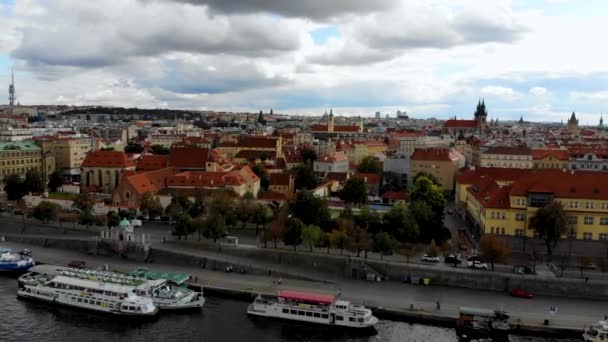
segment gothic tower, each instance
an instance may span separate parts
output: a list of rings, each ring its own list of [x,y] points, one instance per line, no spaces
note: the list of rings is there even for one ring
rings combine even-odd
[[[483,132],[486,131],[487,127],[487,117],[488,115],[485,104],[485,100],[481,99],[483,100],[479,101],[476,110],[474,114],[474,118],[476,123],[476,128],[479,132]]]
[[[334,131],[334,122],[333,109],[330,109],[330,114],[329,114],[327,123],[328,129],[328,133],[333,133]]]

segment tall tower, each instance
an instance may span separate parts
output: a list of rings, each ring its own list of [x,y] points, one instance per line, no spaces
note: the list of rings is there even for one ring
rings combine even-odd
[[[479,132],[483,132],[486,131],[487,127],[487,115],[488,115],[485,104],[485,100],[481,99],[483,100],[479,101],[476,110],[474,114],[474,118],[476,123],[476,127]]]
[[[10,114],[14,113],[13,112],[13,107],[16,100],[15,92],[14,79],[14,72],[12,69],[11,74],[11,82],[9,85],[9,100]]]
[[[334,122],[333,109],[330,109],[330,113],[328,117],[328,133],[333,133],[334,131]]]

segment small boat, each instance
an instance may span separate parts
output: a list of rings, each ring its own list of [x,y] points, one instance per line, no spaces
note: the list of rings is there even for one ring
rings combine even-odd
[[[586,342],[603,342],[608,341],[608,321],[604,320],[598,322],[598,324],[590,326],[589,328],[584,331],[583,336],[583,340]]]
[[[14,253],[11,249],[0,247],[0,272],[15,272],[13,273],[25,272],[35,264],[31,251],[27,249],[22,250],[18,253]]]
[[[336,297],[332,295],[310,293],[294,291],[279,291],[278,296],[258,295],[252,304],[248,306],[247,313],[251,315],[257,316],[278,318],[288,320],[333,326],[351,328],[371,328],[378,323],[378,319],[373,315],[370,309],[360,305],[354,305],[347,301],[341,300],[336,300]]]
[[[456,329],[457,335],[461,340],[486,339],[490,339],[493,341],[508,341],[508,336],[511,330],[509,322],[510,315],[504,311],[500,310],[495,310],[466,307],[461,307]]]

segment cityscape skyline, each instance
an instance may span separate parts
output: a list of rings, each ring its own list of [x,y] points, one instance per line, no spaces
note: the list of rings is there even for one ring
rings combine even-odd
[[[418,1],[403,3],[380,1],[372,5],[358,1],[337,1],[327,5],[314,1],[279,6],[271,1],[228,5],[212,1],[126,1],[118,3],[102,1],[91,4],[66,1],[0,0],[0,84],[10,84],[11,69],[15,67],[17,99],[23,104],[101,105],[152,108],[241,111],[274,110],[286,114],[321,114],[330,107],[339,115],[359,115],[372,118],[376,112],[395,114],[398,109],[415,118],[467,118],[472,115],[474,103],[480,98],[485,98],[492,119],[565,122],[574,110],[582,125],[596,125],[605,110],[608,74],[600,45],[587,38],[606,24],[601,17],[607,13],[607,5],[596,0],[577,7],[574,1],[492,1],[474,4],[470,2]],[[65,18],[65,22],[52,22],[57,17]],[[128,18],[141,24],[134,27]]]

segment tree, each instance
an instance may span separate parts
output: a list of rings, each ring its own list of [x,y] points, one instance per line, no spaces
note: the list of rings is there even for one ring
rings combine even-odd
[[[93,209],[95,202],[94,198],[87,192],[83,192],[73,199],[73,203],[72,206],[79,209],[84,212],[89,212]]]
[[[431,257],[436,257],[439,255],[439,251],[435,241],[434,238],[429,245],[429,246],[427,249],[426,254]]]
[[[89,210],[82,211],[79,215],[79,220],[78,222],[83,225],[90,226],[94,225],[97,221],[97,217],[91,212],[93,211],[89,209]]]
[[[11,201],[17,201],[21,199],[26,193],[26,188],[20,176],[16,174],[12,174],[4,177],[4,190],[7,195],[7,199]]]
[[[118,213],[114,211],[109,211],[107,214],[107,225],[110,229],[118,226],[121,220],[121,219]]]
[[[170,153],[170,149],[169,148],[162,145],[156,144],[151,147],[153,153],[157,155],[167,155]]]
[[[319,244],[321,237],[322,233],[321,229],[317,226],[313,225],[308,225],[303,228],[301,235],[301,239],[304,245],[308,246],[311,253],[313,250],[313,246]]]
[[[173,193],[171,196],[171,200],[169,204],[166,209],[166,214],[172,219],[177,220],[181,214],[189,212],[192,203],[185,195],[177,193]]]
[[[143,152],[143,147],[139,144],[133,142],[129,142],[124,148],[124,152],[126,153],[133,154],[139,154]]]
[[[274,248],[277,248],[277,244],[278,240],[282,238],[284,234],[285,230],[285,226],[289,218],[289,211],[287,206],[279,206],[273,213],[273,219],[269,227],[265,231],[264,238],[264,242],[271,240],[274,242]]]
[[[59,171],[55,171],[50,174],[49,179],[48,186],[51,192],[57,192],[58,188],[62,186],[63,184],[63,179]]]
[[[161,216],[163,211],[163,208],[159,198],[158,197],[154,197],[152,193],[148,191],[143,194],[140,198],[140,210],[143,214],[148,216],[150,218],[155,218]]]
[[[327,248],[327,254],[331,253],[330,252],[330,249],[332,245],[332,234],[329,232],[322,232],[320,236],[319,242],[319,246],[325,248]]]
[[[227,227],[231,227],[235,225],[237,221],[237,217],[235,211],[235,206],[233,197],[227,193],[223,192],[215,193],[208,201],[206,207],[209,213],[218,213],[224,218],[224,222]]]
[[[491,263],[492,271],[494,271],[494,264],[497,262],[503,262],[510,255],[511,251],[510,247],[504,240],[497,237],[493,235],[484,235],[479,242],[479,246],[481,254]]]
[[[399,252],[400,252],[400,254],[406,257],[406,262],[409,263],[410,258],[414,256],[415,254],[415,252],[414,245],[410,243],[407,243],[403,244]]]
[[[300,150],[300,154],[304,163],[308,162],[310,163],[314,162],[317,158],[317,154],[312,148],[308,147],[304,147]]]
[[[339,249],[340,249],[340,255],[342,255],[344,250],[344,249],[348,247],[349,240],[346,231],[340,229],[336,229],[331,232],[330,241],[331,239],[331,245]]]
[[[305,226],[301,220],[292,217],[288,219],[285,228],[283,236],[283,241],[286,246],[293,246],[294,250],[297,250],[297,246],[303,242],[301,238],[303,230]]]
[[[59,211],[61,210],[61,206],[55,203],[47,201],[42,201],[33,209],[32,216],[35,218],[45,223],[52,220],[56,219]]]
[[[544,240],[547,249],[547,253],[549,260],[551,259],[553,250],[557,245],[562,235],[566,234],[567,228],[566,216],[562,204],[556,201],[553,201],[538,210],[534,216],[530,219],[529,226],[530,228],[535,230],[539,237]]]
[[[361,251],[367,251],[370,246],[370,241],[368,233],[363,229],[354,223],[353,226],[348,229],[347,233],[349,240],[348,246],[357,253],[357,257],[359,257]]]
[[[259,232],[259,227],[264,225],[269,222],[270,218],[268,214],[268,210],[266,206],[264,204],[258,203],[253,209],[253,211],[251,217],[251,221],[256,225],[256,229],[255,233],[257,237]]]
[[[424,201],[419,200],[414,202],[410,206],[410,211],[412,216],[416,223],[419,228],[420,234],[420,239],[425,242],[428,242],[433,239],[438,235],[438,231],[442,224],[437,218],[434,213],[432,209],[428,203]]]
[[[440,184],[437,178],[433,175],[429,173],[423,172],[418,172],[414,177],[412,180],[412,184],[416,182],[418,178],[422,177],[426,177],[427,178],[433,183],[437,185],[441,185]]]
[[[311,191],[303,190],[298,192],[294,201],[289,205],[293,216],[300,219],[305,225],[313,224],[323,228],[330,220],[330,215],[327,201],[314,195]]]
[[[248,223],[252,217],[254,208],[250,200],[240,200],[236,205],[235,210],[236,218],[240,221],[242,225],[242,229],[246,228],[247,221]]]
[[[189,214],[185,213],[182,213],[177,216],[177,218],[174,230],[174,234],[178,236],[178,239],[181,240],[181,237],[184,236],[186,240],[192,229],[192,218]]]
[[[394,237],[386,232],[384,232],[374,235],[373,242],[373,250],[379,253],[382,260],[384,255],[391,255],[398,245],[398,243]]]
[[[380,161],[377,157],[371,156],[365,156],[361,161],[357,167],[357,172],[364,173],[368,173],[379,174],[379,176],[382,172],[382,165]]]
[[[256,164],[251,168],[254,173],[260,178],[260,186],[265,190],[267,190],[269,186],[269,177],[264,166],[261,164]]]
[[[203,235],[205,238],[212,239],[216,243],[222,236],[225,232],[225,218],[219,213],[215,212],[211,212],[204,220],[202,225],[203,231]]]
[[[194,201],[191,206],[189,210],[189,213],[191,217],[196,218],[204,214],[205,208],[205,204],[202,189],[196,189],[194,195]]]
[[[364,204],[367,200],[367,193],[365,181],[361,178],[351,178],[346,181],[344,186],[339,195],[340,199],[347,203],[360,204]]]
[[[317,184],[315,175],[312,164],[311,162],[306,162],[299,165],[294,168],[296,174],[294,183],[297,190],[304,189],[310,190],[315,188]]]
[[[420,176],[414,181],[410,195],[411,203],[414,203],[418,201],[422,201],[428,204],[437,218],[437,222],[442,223],[438,226],[442,226],[445,202],[443,191],[441,187],[426,176]]]

